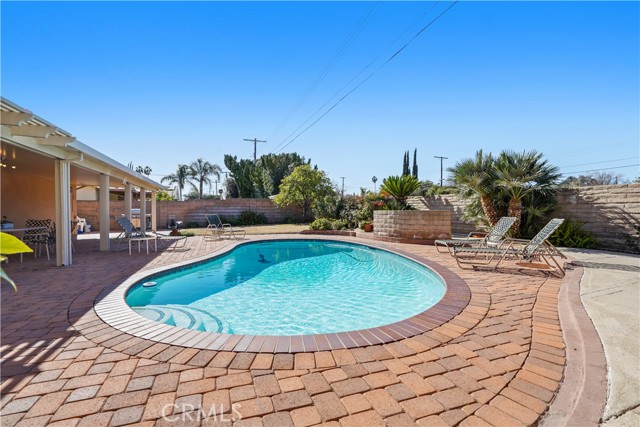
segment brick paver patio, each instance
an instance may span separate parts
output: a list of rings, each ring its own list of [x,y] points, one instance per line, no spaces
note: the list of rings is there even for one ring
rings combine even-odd
[[[202,350],[160,343],[128,335],[104,323],[92,310],[92,303],[104,288],[112,289],[134,273],[195,258],[222,248],[231,242],[205,242],[199,238],[189,238],[186,250],[129,256],[127,252],[99,253],[96,241],[79,241],[73,267],[57,268],[45,260],[26,257],[23,265],[14,260],[4,267],[20,286],[18,295],[6,287],[2,288],[2,426],[166,426],[309,426],[321,424],[339,426],[511,426],[535,424],[552,399],[564,374],[565,352],[557,313],[557,296],[562,280],[546,273],[510,270],[508,264],[498,272],[459,270],[449,255],[437,253],[432,246],[388,244],[385,246],[427,258],[450,269],[465,280],[471,290],[471,300],[462,312],[446,323],[420,335],[382,345],[304,353],[260,353]]]

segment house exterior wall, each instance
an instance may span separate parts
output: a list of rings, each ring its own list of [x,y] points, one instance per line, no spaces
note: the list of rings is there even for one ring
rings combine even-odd
[[[1,193],[0,198],[0,211],[2,216],[6,216],[8,220],[14,222],[14,228],[24,228],[26,219],[55,219],[55,188],[52,169],[50,178],[21,173],[19,169],[0,168]]]

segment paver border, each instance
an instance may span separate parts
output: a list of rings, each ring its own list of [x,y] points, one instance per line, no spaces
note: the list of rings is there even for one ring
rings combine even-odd
[[[317,236],[313,238],[304,237],[298,238],[261,238],[249,241],[232,241],[210,254],[182,262],[134,274],[113,289],[108,288],[102,291],[94,301],[93,307],[98,317],[109,326],[137,338],[167,345],[207,350],[259,353],[292,353],[325,351],[384,344],[403,340],[432,330],[448,322],[463,311],[471,299],[471,291],[465,280],[447,268],[426,258],[400,250],[389,248],[382,244],[355,242],[350,239],[332,238],[321,238]],[[198,331],[167,325],[147,319],[133,311],[125,302],[125,297],[128,290],[138,282],[151,279],[153,276],[211,260],[224,255],[238,247],[249,243],[286,240],[316,240],[346,242],[386,251],[405,257],[430,269],[444,282],[447,289],[442,299],[424,312],[404,320],[383,326],[361,330],[327,334],[287,336],[233,335]]]

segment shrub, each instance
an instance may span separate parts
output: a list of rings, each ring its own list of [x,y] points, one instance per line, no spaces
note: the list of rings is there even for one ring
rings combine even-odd
[[[568,217],[550,238],[549,240],[553,245],[557,246],[575,248],[595,249],[598,245],[597,240],[587,231],[583,229],[584,224],[569,217]]]
[[[342,230],[347,228],[347,222],[343,220],[339,219],[337,219],[332,221],[331,222],[331,229],[336,230]]]
[[[188,221],[190,222],[185,222],[183,225],[184,228],[200,228],[201,226],[198,222],[194,221]]]
[[[267,220],[265,215],[261,213],[257,213],[253,211],[249,210],[244,210],[240,215],[237,221],[238,225],[247,226],[253,225],[266,224]]]
[[[618,233],[618,238],[620,238],[627,247],[633,252],[640,253],[640,225],[635,226],[635,234],[630,234]]]
[[[180,236],[190,237],[194,237],[195,235],[195,233],[191,231],[186,231],[182,230],[184,231],[180,231]]]
[[[332,228],[332,221],[326,218],[319,218],[315,220],[310,224],[310,229],[313,230],[331,230]]]

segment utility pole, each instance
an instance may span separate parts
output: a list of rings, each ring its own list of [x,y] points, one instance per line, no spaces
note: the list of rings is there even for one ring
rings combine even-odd
[[[345,177],[339,177],[343,180],[342,181],[341,198],[344,198],[344,183]]]
[[[257,143],[260,142],[265,143],[268,141],[264,140],[257,140],[257,138],[253,138],[255,139],[244,139],[244,141],[253,142],[254,144],[254,164],[256,161],[256,153]]]
[[[445,159],[449,159],[446,157],[438,156],[434,156],[434,158],[439,158],[440,160],[441,165],[440,172],[440,187],[444,186],[443,185],[443,160]]]

